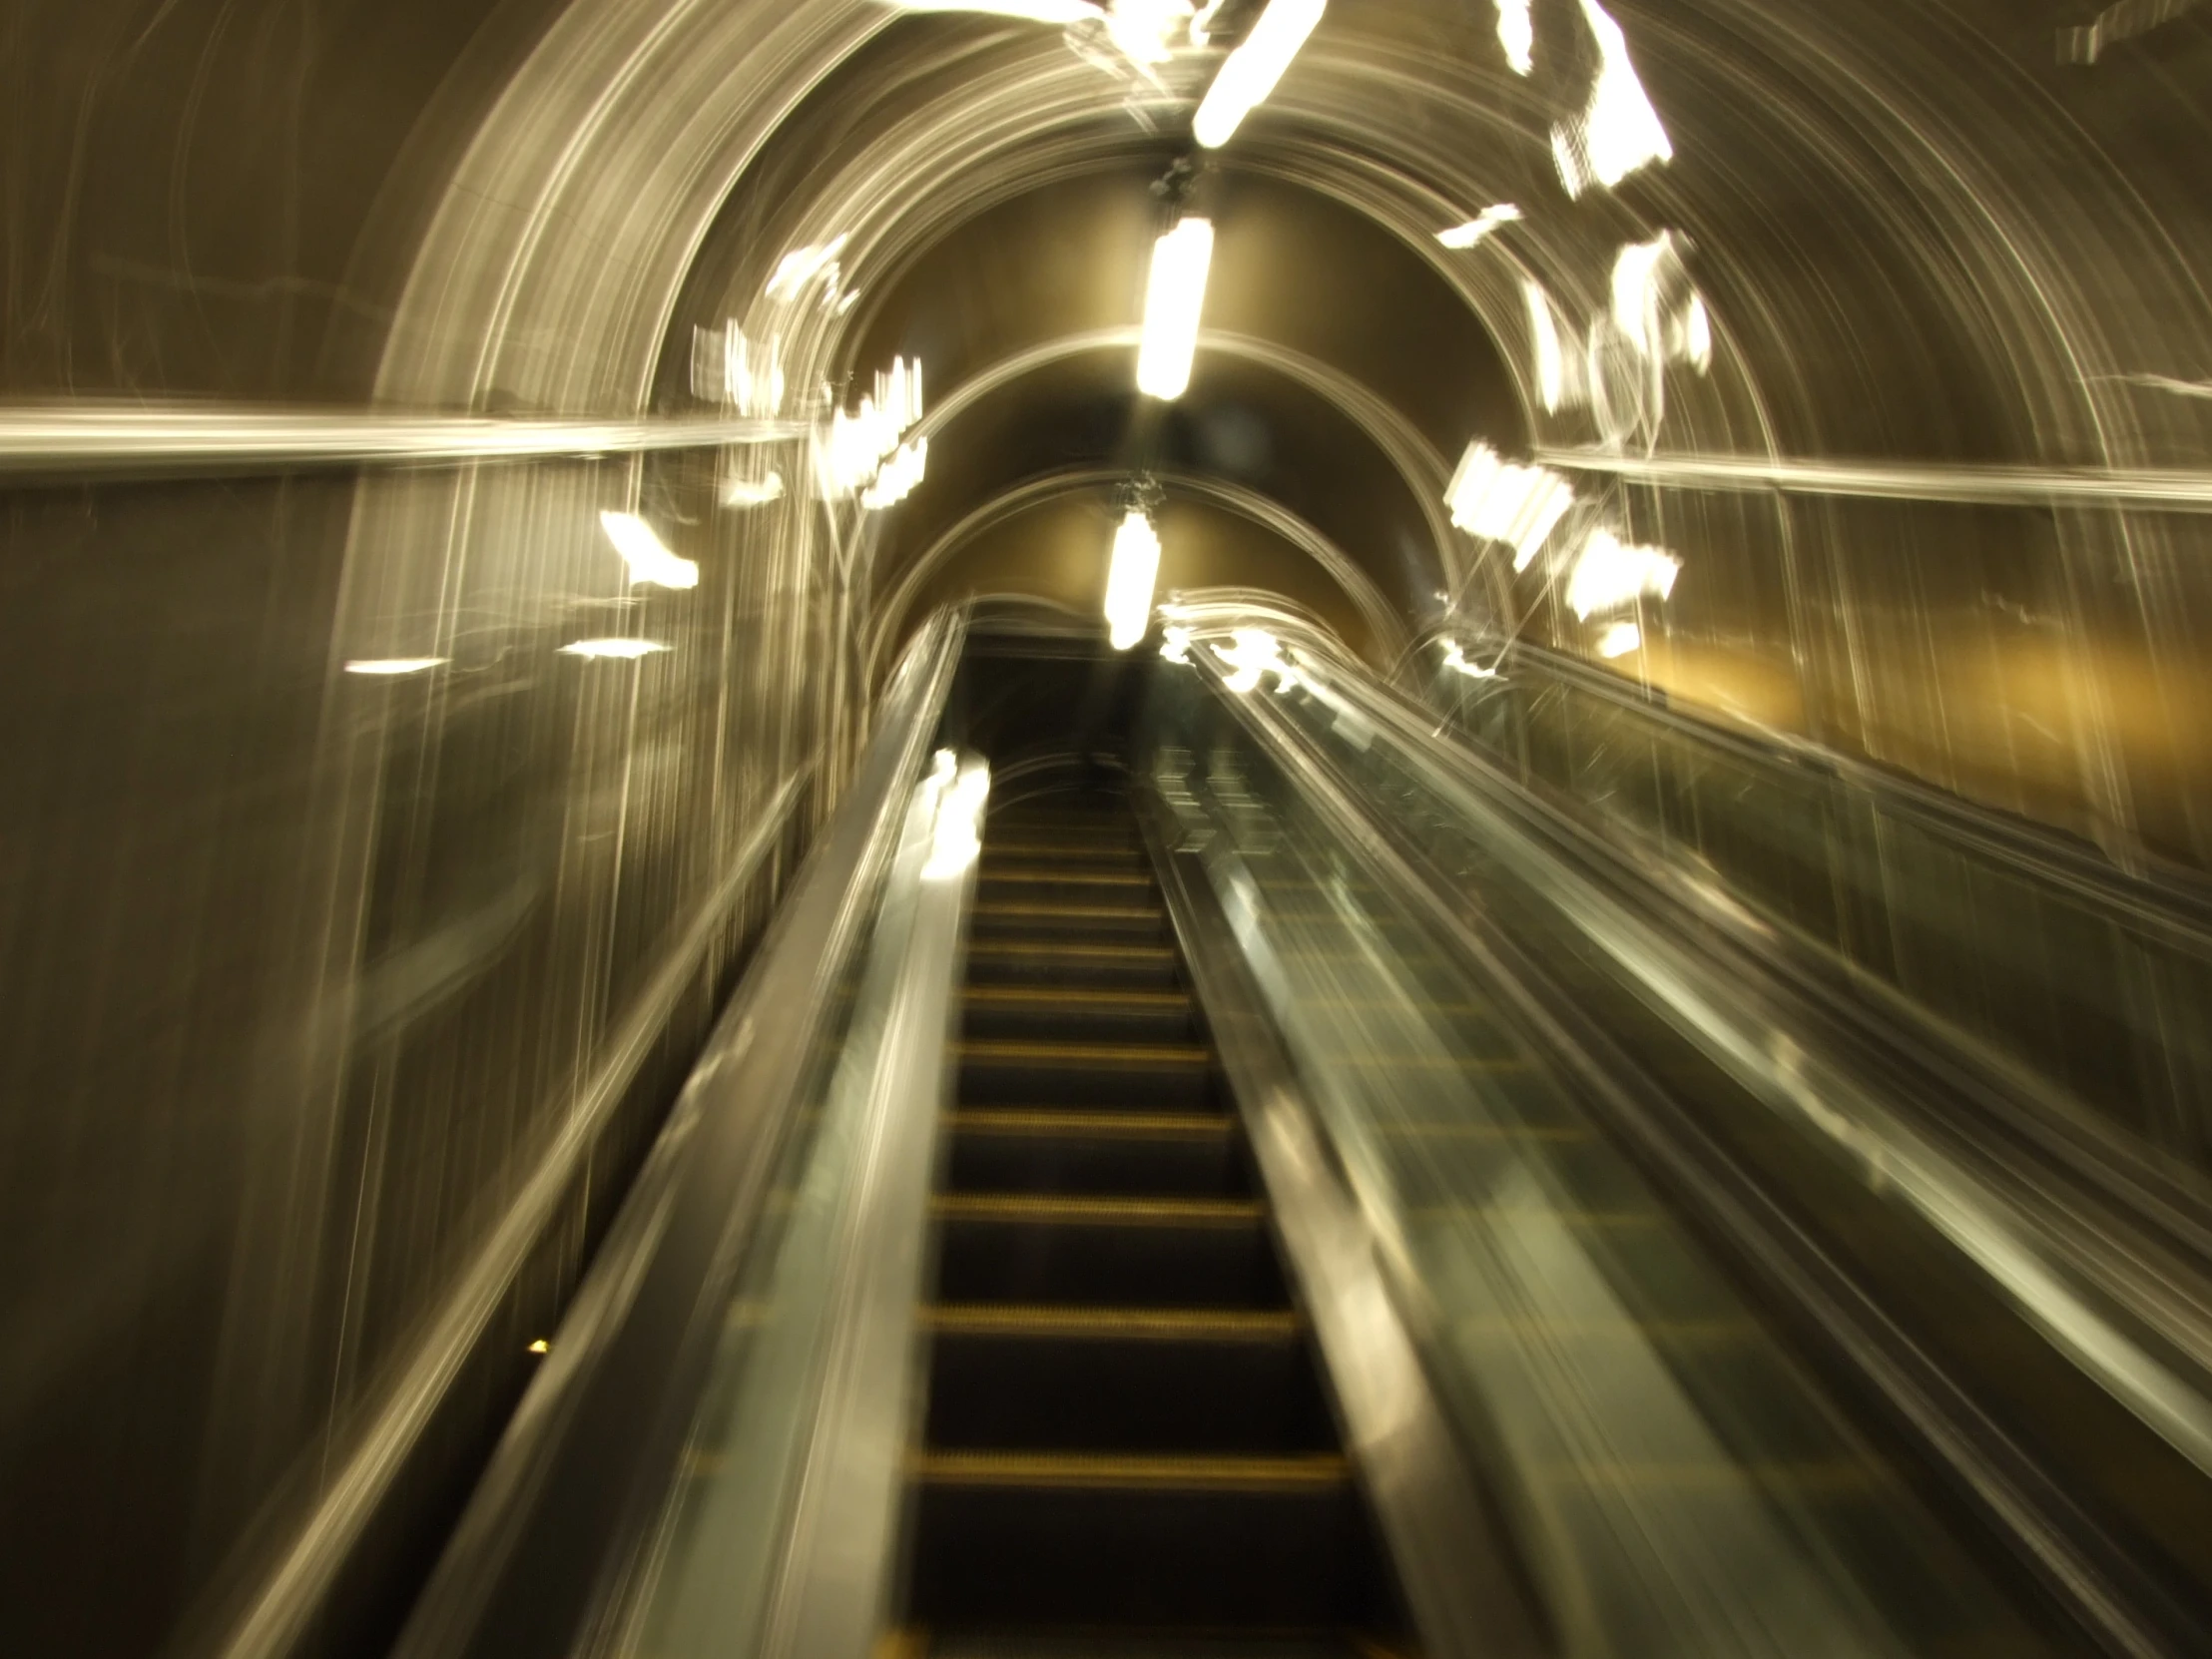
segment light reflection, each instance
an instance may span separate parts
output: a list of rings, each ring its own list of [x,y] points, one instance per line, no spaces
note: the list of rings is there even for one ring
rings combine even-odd
[[[1546,290],[1534,279],[1523,279],[1522,287],[1531,331],[1534,373],[1540,402],[1548,413],[1581,401],[1580,360],[1568,358],[1562,348],[1560,319]]]
[[[1639,649],[1642,643],[1640,629],[1635,622],[1623,621],[1608,626],[1597,640],[1596,650],[1600,656],[1607,659],[1617,658]]]
[[[1710,320],[1701,296],[1692,287],[1680,242],[1672,231],[1662,231],[1649,242],[1625,244],[1616,255],[1610,285],[1613,322],[1640,354],[1653,363],[1687,359],[1702,374],[1711,362]]]
[[[920,361],[897,357],[889,370],[875,375],[872,395],[862,397],[856,410],[833,409],[828,435],[821,448],[819,462],[825,492],[832,497],[863,492],[862,506],[879,507],[901,498],[921,478],[926,459],[926,439],[901,448],[900,438],[923,416],[923,379]]]
[[[780,499],[786,494],[786,487],[779,472],[772,470],[762,479],[733,478],[724,484],[720,500],[727,506],[741,508],[763,505]]]
[[[560,648],[561,653],[591,659],[638,659],[650,654],[667,651],[672,648],[663,642],[624,637],[610,637],[578,640]]]
[[[766,285],[765,291],[768,298],[788,302],[797,300],[818,280],[823,284],[826,297],[835,294],[841,283],[841,269],[838,258],[849,239],[849,234],[841,234],[825,243],[801,248],[785,254]]]
[[[1435,240],[1446,249],[1465,250],[1474,247],[1502,225],[1518,221],[1523,217],[1521,210],[1513,203],[1499,203],[1483,209],[1473,220],[1437,233]]]
[[[1524,77],[1532,71],[1533,28],[1530,0],[1497,0],[1497,38],[1509,66],[1515,73]]]
[[[343,666],[343,672],[357,675],[390,677],[417,674],[446,663],[447,657],[429,657],[349,660]]]

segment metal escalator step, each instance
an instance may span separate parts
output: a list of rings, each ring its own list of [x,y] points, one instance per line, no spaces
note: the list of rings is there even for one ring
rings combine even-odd
[[[1362,1610],[1362,1522],[1349,1469],[1342,1457],[1124,1456],[976,1452],[923,1454],[911,1463],[915,1526],[912,1616],[931,1621],[1096,1625],[1307,1626],[1351,1623]]]
[[[975,1110],[950,1113],[945,1187],[952,1192],[1024,1191],[1041,1194],[1151,1194],[1163,1196],[1239,1196],[1250,1190],[1251,1175],[1233,1120],[1225,1114],[1088,1111],[1071,1109]]]
[[[979,938],[1046,936],[1080,942],[1154,942],[1166,936],[1166,911],[1155,904],[1012,902],[979,901],[972,910],[971,931]]]
[[[1340,1452],[1319,1452],[1288,1456],[1183,1454],[1160,1455],[1047,1452],[927,1450],[909,1459],[909,1477],[922,1482],[951,1485],[1108,1490],[1246,1491],[1333,1491],[1350,1485],[1350,1465]]]
[[[933,1309],[924,1321],[932,1336],[926,1437],[932,1449],[1054,1450],[1064,1452],[1288,1453],[1333,1451],[1335,1430],[1300,1320],[1288,1311],[1097,1309],[984,1305]]]
[[[1215,1099],[1212,1050],[1202,1045],[1031,1041],[985,1039],[962,1042],[958,1047],[958,1099],[962,1105],[1061,1102],[1072,1105],[1126,1105],[1163,1111],[1210,1105]]]
[[[968,954],[969,984],[1076,984],[1092,986],[1173,985],[1178,977],[1177,952],[1162,943],[972,938]]]
[[[970,986],[963,996],[963,1030],[969,1038],[1020,1037],[1071,1040],[1107,1038],[1127,1041],[1172,1042],[1191,1038],[1194,1027],[1194,1005],[1186,991],[1060,985]]]
[[[939,1299],[953,1303],[998,1302],[1097,1306],[1282,1308],[1289,1299],[1259,1204],[1233,1201],[1149,1200],[953,1194],[937,1199]]]

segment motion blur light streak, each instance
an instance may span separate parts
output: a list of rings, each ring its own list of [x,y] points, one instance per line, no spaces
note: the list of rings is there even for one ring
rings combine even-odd
[[[1610,282],[1612,317],[1617,327],[1649,361],[1689,360],[1702,374],[1711,362],[1710,324],[1701,298],[1691,286],[1679,242],[1671,231],[1663,231],[1649,242],[1623,245],[1616,256]]]
[[[590,659],[637,659],[652,654],[671,650],[670,646],[663,642],[624,637],[604,637],[578,640],[560,648],[562,653]]]
[[[2199,0],[2121,0],[2103,9],[2089,25],[2059,29],[2055,40],[2058,63],[2088,65],[2097,63],[2105,46],[2142,35],[2169,22],[2194,9]]]
[[[1126,650],[1140,642],[1149,628],[1161,548],[1157,530],[1142,509],[1132,508],[1124,516],[1114,536],[1103,610],[1109,625],[1111,644],[1115,650]]]
[[[1499,203],[1483,209],[1473,220],[1437,233],[1435,240],[1444,247],[1455,250],[1464,250],[1474,247],[1502,225],[1520,220],[1523,216],[1521,210],[1513,203]]]
[[[1626,605],[1646,596],[1669,597],[1680,569],[1680,560],[1660,549],[1622,543],[1609,529],[1592,529],[1573,567],[1564,598],[1579,619]]]
[[[1598,639],[1596,649],[1601,658],[1614,659],[1637,650],[1642,644],[1640,629],[1635,622],[1621,621],[1608,626]]]
[[[1553,128],[1552,147],[1558,174],[1569,196],[1577,199],[1594,184],[1610,188],[1644,165],[1672,159],[1670,141],[1637,76],[1620,25],[1594,0],[1580,0],[1581,10],[1599,50],[1600,65],[1586,109],[1579,117]]]
[[[1086,0],[883,0],[895,9],[920,13],[973,13],[1048,24],[1065,25],[1101,18],[1105,15],[1101,7]]]
[[[800,248],[785,255],[766,284],[765,293],[769,298],[787,302],[798,300],[810,286],[820,281],[827,297],[834,295],[841,282],[839,256],[849,240],[848,232],[822,244]]]
[[[2169,509],[2212,510],[2212,470],[2010,466],[1957,463],[1868,462],[1773,459],[1734,455],[1635,455],[1537,446],[1536,459],[1564,470],[1604,473],[1637,482],[1725,492],[1798,494],[1892,500],[2006,505],[2042,505],[2055,502],[2128,504]]]
[[[645,520],[629,512],[602,511],[599,519],[608,538],[628,565],[631,583],[658,585],[674,589],[688,589],[698,586],[699,568],[696,562],[674,554]]]
[[[1156,241],[1150,266],[1136,375],[1139,391],[1164,400],[1179,398],[1188,385],[1204,303],[1214,239],[1213,225],[1204,218],[1185,218]]]
[[[921,477],[926,458],[926,439],[901,449],[900,439],[924,415],[923,380],[920,362],[897,357],[888,372],[876,373],[872,396],[863,396],[856,411],[832,410],[829,434],[821,450],[821,469],[827,493],[833,496],[863,493],[863,506],[883,506],[903,496]]]
[[[1445,492],[1452,523],[1472,534],[1511,545],[1515,551],[1513,567],[1516,572],[1526,568],[1575,498],[1565,479],[1548,469],[1505,462],[1486,443],[1470,442]]]
[[[1273,0],[1245,38],[1223,64],[1194,118],[1193,135],[1202,147],[1214,150],[1226,145],[1246,116],[1268,97],[1324,15],[1327,0]]]
[[[446,657],[417,657],[419,658],[363,659],[348,660],[343,666],[343,671],[350,674],[369,676],[404,676],[420,673],[448,662]]]
[[[1443,667],[1468,678],[1477,679],[1495,679],[1500,677],[1497,667],[1484,667],[1465,657],[1461,646],[1455,641],[1445,641],[1444,647]]]
[[[1567,357],[1562,347],[1559,320],[1550,297],[1542,285],[1532,278],[1524,278],[1522,287],[1533,352],[1533,370],[1539,399],[1545,412],[1555,412],[1582,400],[1581,359]]]
[[[741,508],[763,505],[780,499],[786,494],[786,487],[779,472],[772,470],[760,479],[733,478],[724,484],[720,498],[725,506]]]
[[[1216,645],[1211,648],[1223,664],[1233,671],[1224,682],[1226,689],[1239,694],[1248,694],[1260,686],[1263,676],[1272,672],[1282,678],[1296,673],[1283,658],[1279,639],[1269,630],[1245,627],[1232,630],[1232,643],[1226,647]]]
[[[872,482],[861,492],[860,503],[864,509],[879,510],[899,502],[921,481],[925,473],[928,444],[927,438],[919,438],[899,446],[883,464]]]

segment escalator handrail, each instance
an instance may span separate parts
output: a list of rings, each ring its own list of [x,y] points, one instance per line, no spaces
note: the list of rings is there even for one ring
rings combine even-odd
[[[1822,1327],[1933,1457],[1945,1464],[1994,1527],[2110,1652],[2146,1655],[2176,1651],[2156,1632],[2177,1623],[2162,1591],[2139,1575],[2061,1489],[1850,1282],[1796,1226],[1668,1101],[1611,1076],[1606,1060],[1621,1059],[1600,1028],[1527,992],[1531,965],[1417,849],[1408,847],[1354,782],[1271,707],[1273,698],[1229,690],[1223,666],[1195,649],[1188,656],[1202,680],[1374,876],[1427,920],[1441,941],[1519,1005],[1522,1017],[1551,1027],[1547,1048],[1565,1058],[1607,1118],[1676,1171],[1681,1188],[1698,1193],[1713,1222],[1736,1239],[1734,1250],[1782,1293],[1803,1302],[1811,1325]],[[1348,673],[1335,689],[1375,686],[1338,648],[1316,654]],[[1393,735],[1451,750],[1458,747],[1409,721]]]
[[[1874,801],[1878,811],[1911,821],[1974,860],[1995,865],[2093,910],[2098,919],[2202,958],[2212,958],[2212,887],[2194,872],[2161,860],[2142,873],[2121,868],[2091,844],[2040,825],[1976,805],[1873,764],[1771,728],[1727,728],[1675,705],[1662,691],[1604,672],[1558,651],[1524,640],[1490,643],[1486,649],[1501,656],[1501,676],[1524,673],[1570,687],[1675,738],[1782,778],[1828,782]],[[1405,655],[1407,664],[1418,661],[1422,651],[1459,641],[1436,630]]]
[[[845,794],[718,1023],[551,1344],[546,1363],[520,1404],[394,1651],[406,1659],[571,1649],[591,1620],[614,1615],[627,1593],[604,1574],[654,1522],[713,1352],[719,1310],[766,1201],[768,1172],[793,1116],[833,988],[862,938],[959,660],[965,612],[948,608],[925,623],[890,678],[876,710],[874,735]]]

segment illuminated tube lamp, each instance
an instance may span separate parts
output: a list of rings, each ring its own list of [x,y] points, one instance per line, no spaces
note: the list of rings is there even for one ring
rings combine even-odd
[[[1274,0],[1221,67],[1194,117],[1194,136],[1200,146],[1213,150],[1226,144],[1247,115],[1270,95],[1281,77],[1322,18],[1327,0]]]
[[[1161,547],[1155,527],[1142,511],[1131,508],[1116,531],[1104,603],[1112,647],[1117,650],[1130,649],[1144,637],[1150,622]]]
[[[1187,217],[1156,241],[1150,269],[1137,368],[1137,387],[1144,394],[1170,400],[1180,396],[1188,384],[1209,272],[1214,236],[1210,221]]]

